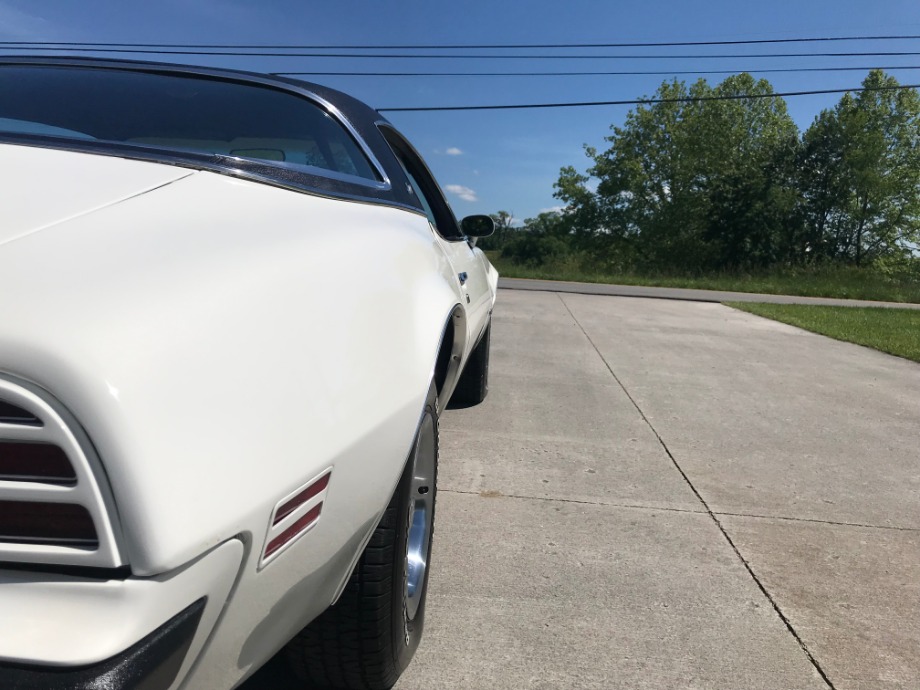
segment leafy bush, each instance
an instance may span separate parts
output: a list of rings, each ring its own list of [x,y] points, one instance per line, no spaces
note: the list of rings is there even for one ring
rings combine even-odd
[[[571,253],[568,243],[560,237],[529,232],[519,232],[516,237],[509,241],[501,251],[501,257],[523,266],[535,267],[550,263],[555,262]]]

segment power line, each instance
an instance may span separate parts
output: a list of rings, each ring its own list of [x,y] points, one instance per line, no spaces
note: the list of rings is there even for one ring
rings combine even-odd
[[[919,70],[920,66],[850,66],[846,67],[776,68],[761,69],[656,71],[582,71],[550,72],[413,72],[313,71],[275,72],[269,73],[275,76],[354,76],[377,77],[504,77],[527,76],[627,76],[648,75],[657,76],[680,75],[702,75],[746,73],[786,73],[852,71],[891,70]]]
[[[108,48],[87,48],[20,46],[5,45],[5,50],[38,50],[42,52],[69,52],[112,53],[241,57],[290,57],[356,59],[443,59],[454,60],[459,59],[564,60],[653,59],[667,60],[680,59],[790,58],[825,57],[868,57],[919,56],[920,52],[912,51],[894,51],[872,52],[863,51],[814,53],[682,54],[631,54],[609,55],[485,54],[468,55],[464,54],[447,55],[441,54],[329,53],[297,52],[252,52],[209,50],[132,49]]]
[[[356,44],[352,45],[332,44],[190,44],[144,43],[54,42],[0,41],[0,45],[13,46],[78,46],[96,48],[114,48],[118,47],[180,49],[301,50],[346,50],[380,49],[384,50],[487,49],[557,49],[592,48],[672,47],[749,45],[829,42],[912,40],[920,39],[920,35],[879,35],[873,36],[832,36],[740,40],[653,42],[593,43],[495,44],[442,44],[438,45],[410,44]]]
[[[643,105],[665,103],[689,103],[711,101],[720,101],[804,96],[809,95],[835,94],[866,91],[894,91],[920,88],[920,84],[885,87],[860,87],[856,88],[800,91],[763,94],[731,95],[719,96],[639,99],[629,100],[584,102],[467,106],[407,107],[377,108],[378,112],[427,112],[493,110],[540,109],[623,105]]]

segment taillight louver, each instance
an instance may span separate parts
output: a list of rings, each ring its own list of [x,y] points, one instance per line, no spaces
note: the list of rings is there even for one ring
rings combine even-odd
[[[117,527],[113,520],[114,502],[101,462],[89,437],[71,412],[47,391],[29,383],[0,373],[0,562],[28,565],[118,568],[126,563],[120,552]]]
[[[277,504],[273,512],[263,552],[262,561],[263,565],[315,525],[320,518],[332,471],[328,470],[304,485]]]

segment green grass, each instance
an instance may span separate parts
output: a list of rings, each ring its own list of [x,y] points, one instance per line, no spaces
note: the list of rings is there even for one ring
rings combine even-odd
[[[540,267],[524,267],[502,259],[499,252],[488,252],[489,257],[502,276],[510,278],[525,278],[597,283],[720,290],[752,293],[777,294],[914,303],[920,303],[920,277],[907,272],[891,273],[865,268],[839,267],[785,269],[762,274],[719,274],[704,276],[643,275],[594,272],[581,268],[575,261],[565,260]]]
[[[840,340],[867,346],[894,355],[920,362],[920,310],[883,308],[841,307],[730,302],[729,306]]]

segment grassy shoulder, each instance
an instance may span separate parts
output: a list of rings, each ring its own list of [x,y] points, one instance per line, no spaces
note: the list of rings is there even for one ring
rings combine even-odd
[[[653,275],[608,274],[586,271],[576,263],[564,260],[537,267],[522,266],[501,258],[500,252],[489,251],[489,258],[503,277],[630,285],[720,290],[750,293],[777,294],[914,303],[920,303],[920,280],[911,275],[886,273],[877,270],[840,267],[789,269],[760,275],[721,274],[697,277]]]
[[[920,362],[920,310],[904,309],[820,306],[808,305],[788,305],[756,303],[728,302],[729,306],[837,339],[873,348],[884,352]]]

